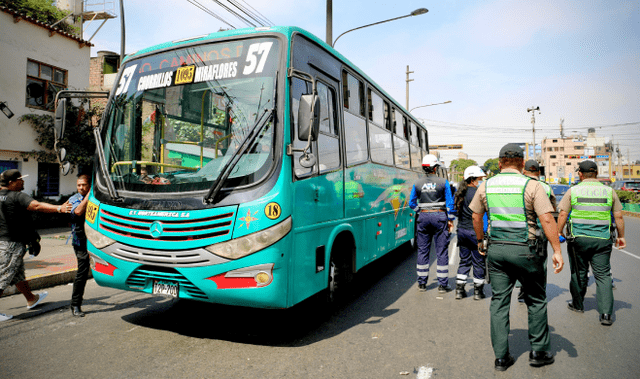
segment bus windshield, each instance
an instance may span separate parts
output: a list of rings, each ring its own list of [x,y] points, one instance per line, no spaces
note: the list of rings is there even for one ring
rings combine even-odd
[[[275,90],[279,51],[278,39],[273,38],[256,38],[202,45],[163,52],[129,61],[123,68],[103,129],[104,152],[109,174],[117,189],[139,192],[176,192],[208,190],[237,152],[240,146],[256,125],[257,121],[264,112],[275,107]],[[274,160],[274,122],[270,120],[236,164],[225,183],[225,187],[247,186],[261,180],[269,172]]]

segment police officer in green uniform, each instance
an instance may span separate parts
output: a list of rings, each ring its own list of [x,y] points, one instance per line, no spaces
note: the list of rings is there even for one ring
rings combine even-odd
[[[571,310],[580,313],[584,313],[584,299],[587,289],[589,264],[591,265],[596,283],[596,297],[601,325],[612,325],[613,297],[610,262],[613,243],[611,216],[612,212],[618,234],[615,246],[621,249],[626,246],[622,205],[615,191],[597,180],[597,164],[592,161],[584,161],[579,164],[578,173],[581,183],[569,189],[563,198],[559,206],[558,229],[561,234],[570,214],[567,237],[571,273],[570,288],[572,300],[567,306]]]
[[[526,294],[525,301],[528,307],[529,338],[532,350],[529,355],[529,365],[536,367],[554,363],[554,356],[548,351],[550,346],[550,335],[547,314],[546,283],[546,273],[543,268],[544,258],[541,253],[541,243],[537,237],[538,219],[554,251],[552,258],[555,272],[559,273],[564,265],[552,206],[546,193],[539,182],[522,175],[524,164],[523,149],[516,144],[507,144],[500,150],[499,159],[500,173],[484,182],[478,189],[470,205],[473,215],[473,222],[479,249],[487,255],[489,277],[493,294],[490,307],[491,323],[491,338],[495,356],[495,370],[504,371],[516,361],[509,353],[509,344],[508,339],[510,328],[509,316],[511,296],[516,280],[520,281]],[[482,218],[486,211],[489,217],[488,248],[485,252],[482,238],[484,234]]]
[[[523,174],[531,179],[536,180],[541,184],[550,200],[551,203],[554,209],[554,215],[557,209],[556,198],[549,184],[539,180],[540,174],[540,167],[538,162],[534,160],[529,160],[525,162]],[[542,230],[540,222],[538,219],[538,231],[542,244],[542,253],[545,258],[544,261],[544,271],[547,272],[547,261],[546,257],[548,256],[548,240]],[[516,284],[516,288],[520,288],[518,296],[518,300],[520,303],[524,303],[525,294],[521,286],[519,280]]]

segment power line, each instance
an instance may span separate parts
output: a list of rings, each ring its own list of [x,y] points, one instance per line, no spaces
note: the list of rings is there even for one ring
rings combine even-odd
[[[186,0],[190,3],[203,11],[208,14],[212,16],[230,27],[234,29],[236,29],[236,27],[231,24],[215,13],[203,5],[197,0]]]

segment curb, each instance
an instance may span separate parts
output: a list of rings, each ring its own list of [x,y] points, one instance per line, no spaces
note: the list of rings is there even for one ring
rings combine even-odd
[[[77,270],[75,268],[64,271],[50,274],[36,276],[27,278],[27,282],[28,282],[32,291],[38,290],[72,282],[74,280]],[[13,295],[19,293],[14,284],[4,290],[2,297]],[[92,278],[91,272],[88,278]]]
[[[622,211],[622,214],[625,216],[631,217],[640,218],[640,213],[638,212]]]

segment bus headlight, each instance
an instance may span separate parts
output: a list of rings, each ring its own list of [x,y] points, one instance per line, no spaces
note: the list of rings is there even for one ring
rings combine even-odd
[[[85,222],[85,232],[87,239],[92,245],[98,249],[102,249],[116,242],[114,240],[106,236],[94,229]]]
[[[283,222],[264,230],[239,238],[225,242],[208,246],[204,249],[214,254],[229,259],[236,259],[244,257],[266,248],[274,244],[288,234],[291,229],[292,225],[291,217],[287,217]]]

